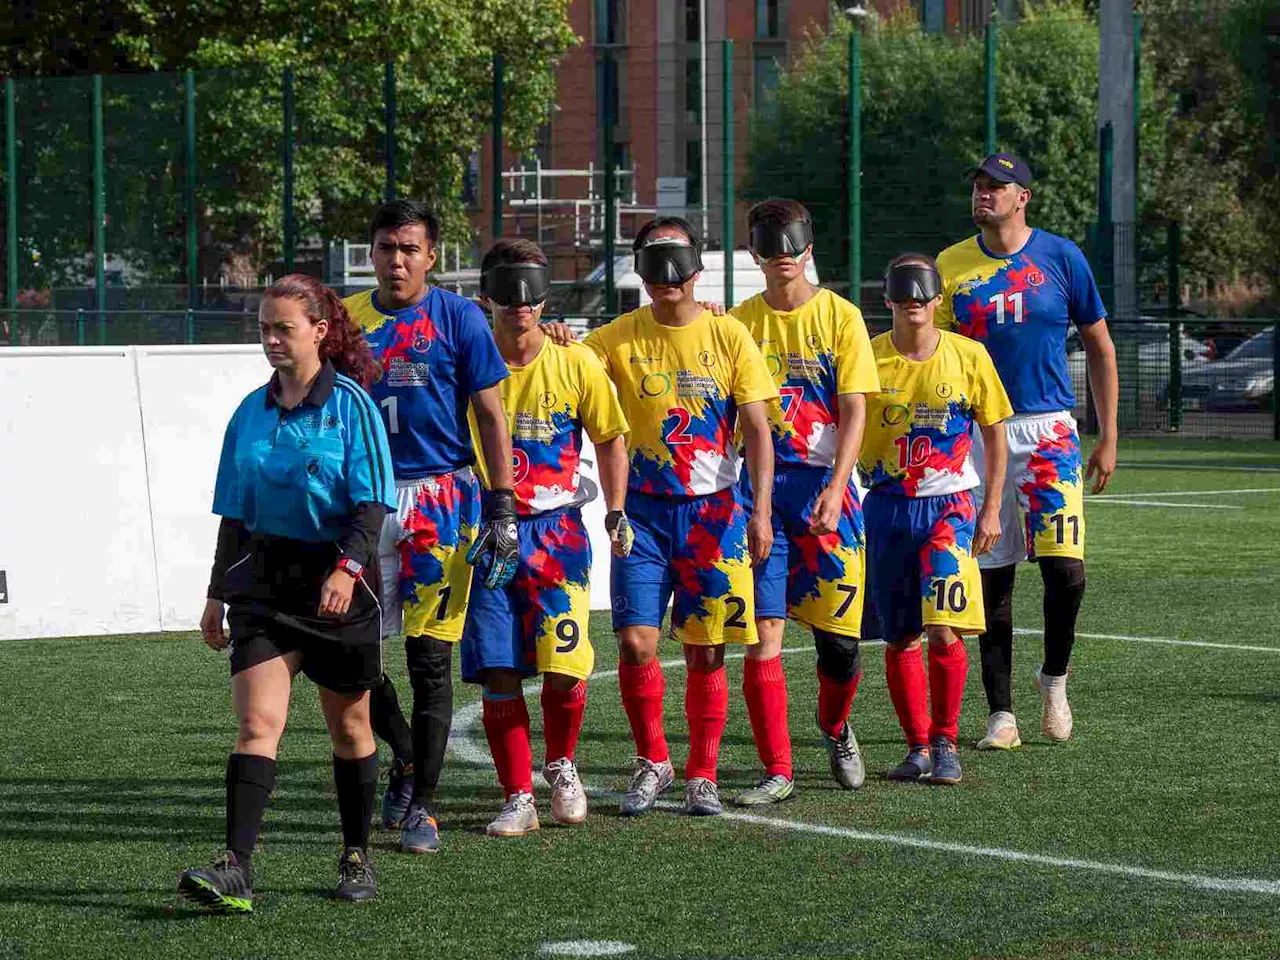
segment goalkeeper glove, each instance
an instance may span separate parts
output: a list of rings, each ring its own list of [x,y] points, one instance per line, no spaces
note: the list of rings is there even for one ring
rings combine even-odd
[[[476,566],[482,554],[491,553],[491,561],[485,576],[485,586],[492,590],[506,586],[514,577],[519,559],[515,500],[513,490],[494,490],[485,493],[480,530],[477,538],[467,553],[467,562]]]

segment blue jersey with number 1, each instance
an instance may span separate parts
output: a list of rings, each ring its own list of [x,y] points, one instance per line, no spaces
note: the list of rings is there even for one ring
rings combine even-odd
[[[418,303],[396,311],[379,307],[375,291],[362,292],[343,301],[352,317],[361,328],[383,373],[369,391],[384,414],[397,481],[445,474],[472,464],[475,459],[466,411],[471,394],[497,384],[509,375],[483,311],[472,301],[432,286]]]
[[[1016,413],[1020,414],[1071,411],[1075,400],[1064,347],[1071,323],[1084,327],[1104,319],[1106,311],[1087,260],[1076,245],[1065,238],[1036,229],[1021,250],[1003,257],[990,253],[978,235],[947,248],[937,257],[944,283],[943,298],[935,316],[935,323],[985,344]]]

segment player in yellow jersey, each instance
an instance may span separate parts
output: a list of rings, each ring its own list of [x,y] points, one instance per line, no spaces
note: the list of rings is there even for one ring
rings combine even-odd
[[[592,332],[585,342],[598,353],[618,392],[631,429],[628,443],[630,463],[627,511],[636,540],[629,557],[614,557],[611,580],[613,622],[620,648],[619,678],[623,700],[637,748],[637,769],[620,807],[625,816],[646,812],[675,779],[663,727],[664,680],[657,656],[659,632],[668,602],[673,599],[670,634],[683,643],[688,672],[685,704],[690,738],[684,809],[695,816],[722,813],[716,780],[720,741],[727,715],[728,691],[723,664],[725,643],[756,644],[751,565],[766,559],[773,539],[769,498],[759,500],[749,518],[736,492],[741,457],[735,441],[735,426],[741,425],[753,487],[765,490],[772,488],[773,454],[765,405],[778,395],[756,344],[737,319],[714,316],[693,298],[693,287],[701,268],[700,248],[690,225],[680,218],[663,218],[646,223],[635,238],[636,266],[653,302]]]
[[[904,254],[890,263],[884,295],[893,312],[893,329],[872,340],[881,392],[868,403],[867,426],[859,466],[869,490],[865,503],[870,587],[886,641],[886,672],[890,695],[907,740],[908,756],[889,772],[890,779],[955,784],[962,778],[955,742],[968,662],[962,634],[982,633],[985,624],[977,557],[1000,540],[1001,488],[990,489],[978,512],[972,492],[979,480],[971,460],[971,432],[976,422],[985,441],[984,456],[989,475],[999,475],[1006,465],[1007,447],[1002,422],[1013,410],[985,347],[960,335],[936,329],[933,322],[943,286],[935,261],[923,254]],[[928,679],[921,655],[921,633],[928,637]]]
[[[879,389],[867,328],[858,307],[830,291],[812,286],[803,274],[812,253],[813,233],[810,212],[795,200],[771,199],[754,206],[748,216],[752,254],[766,277],[766,290],[732,309],[760,347],[782,400],[769,408],[776,474],[771,493],[775,542],[768,560],[755,570],[756,619],[761,643],[748,648],[742,688],[765,777],[735,801],[745,806],[778,802],[792,796],[794,785],[785,678],[780,654],[787,615],[809,626],[815,637],[819,686],[817,721],[828,750],[832,776],[844,789],[857,789],[866,777],[861,755],[848,717],[861,675],[859,643],[864,599],[864,535],[860,497],[852,477],[865,427],[866,398]],[[739,481],[745,502],[751,503],[752,489],[746,477]]]
[[[552,815],[560,823],[579,823],[587,816],[587,800],[573,760],[586,704],[586,682],[595,660],[588,633],[591,550],[580,507],[593,493],[580,480],[580,456],[584,430],[596,446],[601,481],[616,551],[629,551],[629,527],[623,514],[627,480],[626,419],[610,382],[594,352],[580,344],[556,345],[538,326],[550,278],[545,254],[530,240],[499,240],[484,256],[481,266],[482,299],[494,317],[495,340],[510,374],[500,385],[512,440],[519,551],[518,565],[511,584],[498,588],[473,584],[461,645],[462,679],[483,685],[483,722],[506,802],[487,832],[494,837],[520,836],[539,827],[533,793],[530,720],[521,685],[525,677],[543,674],[541,699],[546,746],[543,776],[552,789]],[[487,464],[480,458],[482,481],[488,486]]]
[[[981,561],[989,630],[980,637],[983,681],[990,707],[986,732],[979,749],[1013,749],[1022,743],[1013,711],[1011,676],[1013,626],[1011,602],[1018,562],[1036,560],[1044,587],[1043,660],[1034,677],[1042,698],[1042,735],[1057,741],[1069,739],[1074,721],[1066,695],[1067,670],[1074,641],[1076,620],[1085,589],[1083,493],[1086,479],[1094,478],[1092,493],[1102,492],[1115,468],[1118,382],[1114,347],[1107,328],[1106,311],[1087,260],[1074,242],[1027,225],[1027,208],[1032,196],[1030,171],[1023,160],[1005,153],[988,156],[972,173],[973,218],[981,232],[944,250],[938,259],[944,280],[944,296],[937,313],[938,323],[985,344],[1009,393],[1015,414],[1006,424],[1010,454],[1008,468],[999,478],[981,473],[983,483],[1004,485],[1004,540]],[[1100,426],[1099,438],[1085,466],[1072,410],[1075,402],[1066,359],[1066,338],[1073,323],[1084,347]]]

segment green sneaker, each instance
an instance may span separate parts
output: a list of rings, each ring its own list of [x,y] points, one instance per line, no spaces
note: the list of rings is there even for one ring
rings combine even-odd
[[[735,805],[744,807],[773,804],[785,801],[793,797],[795,789],[794,780],[781,775],[772,775],[761,779],[757,785],[737,796],[734,801]]]
[[[252,898],[251,881],[248,873],[239,863],[234,853],[228,851],[209,867],[188,869],[180,875],[178,883],[178,897],[193,906],[210,913],[221,914],[252,913]]]

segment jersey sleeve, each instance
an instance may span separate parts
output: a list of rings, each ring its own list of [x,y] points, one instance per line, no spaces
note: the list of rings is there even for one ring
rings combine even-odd
[[[1067,269],[1070,288],[1068,295],[1068,313],[1071,320],[1078,326],[1089,326],[1106,317],[1106,309],[1091,268],[1082,251],[1072,242],[1064,241],[1067,251]]]
[[[229,519],[243,520],[241,505],[239,477],[235,454],[241,408],[239,406],[228,423],[225,432],[216,476],[212,512]]]
[[[458,321],[457,358],[457,374],[460,392],[467,395],[489,388],[505,379],[508,375],[507,367],[500,354],[484,313],[476,304],[468,302],[462,307]]]
[[[1014,414],[1010,401],[989,354],[985,347],[975,343],[978,349],[974,355],[971,392],[974,419],[982,426],[989,426],[1007,419]]]
[[[947,263],[944,256],[945,252],[938,257],[940,271],[942,275],[943,287],[941,298],[934,315],[934,324],[937,328],[948,331],[956,331],[958,326],[952,301],[955,286],[954,277],[948,276]]]
[[[838,322],[836,342],[836,393],[841,394],[875,394],[879,392],[879,382],[869,336],[861,311],[855,305],[842,309]]]
[[[778,399],[779,393],[759,348],[744,325],[734,317],[729,322],[734,344],[734,376],[731,394],[739,407],[749,403]]]
[[[610,344],[607,332],[611,324],[596,329],[589,333],[582,343],[594,353],[600,362],[607,376],[612,376],[609,354]]]
[[[373,502],[380,503],[394,511],[397,505],[389,444],[382,418],[370,397],[361,390],[351,392],[351,410],[348,416],[351,428],[345,435],[347,474],[347,491],[351,503]]]
[[[604,443],[628,432],[629,426],[615,389],[598,357],[591,350],[575,351],[578,356],[578,371],[580,382],[579,416],[583,427],[594,444]]]

